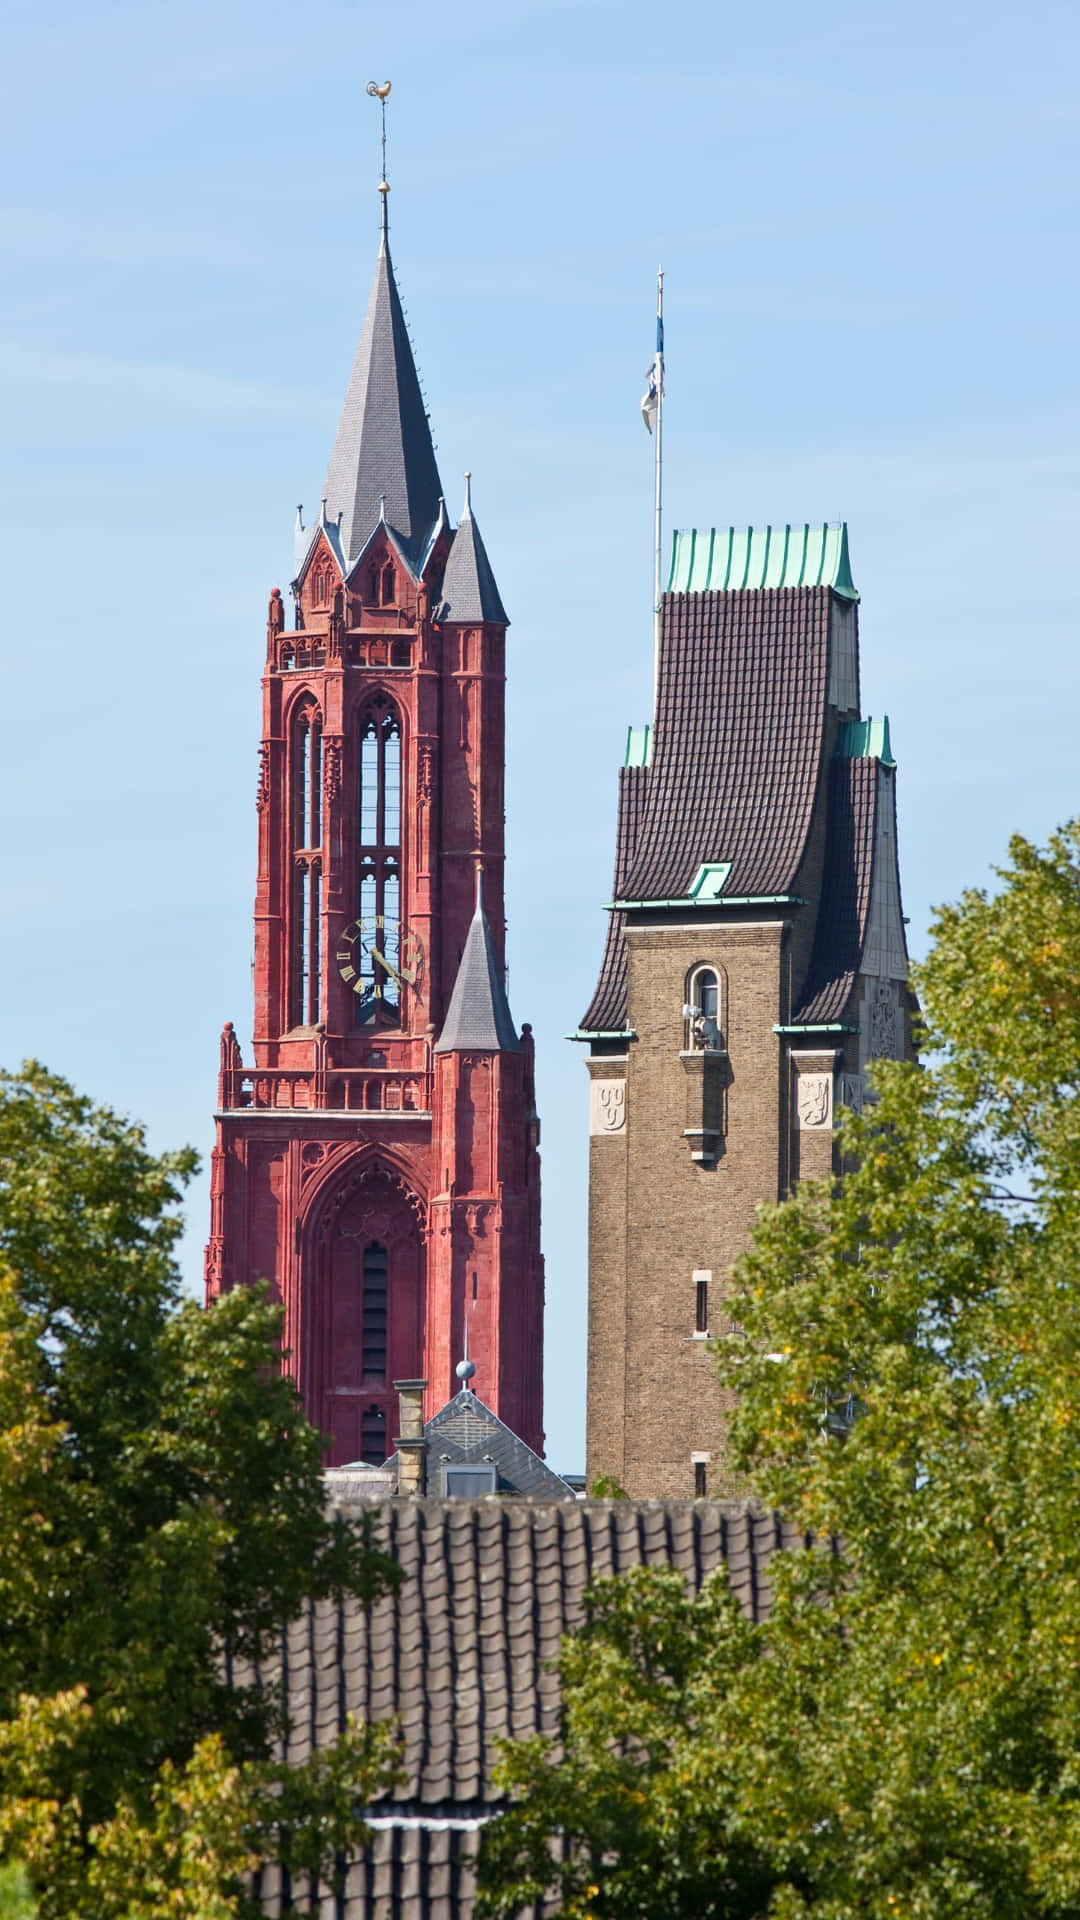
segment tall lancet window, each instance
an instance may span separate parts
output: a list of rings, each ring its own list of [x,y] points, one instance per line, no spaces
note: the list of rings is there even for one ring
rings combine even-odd
[[[293,715],[290,740],[290,817],[292,852],[292,904],[288,987],[290,1023],[294,1026],[313,1025],[322,1018],[322,722],[314,702],[304,702]]]
[[[385,696],[380,696],[360,721],[360,753],[358,915],[361,937],[356,946],[358,976],[354,984],[359,1024],[397,1024],[401,1013],[401,723]]]

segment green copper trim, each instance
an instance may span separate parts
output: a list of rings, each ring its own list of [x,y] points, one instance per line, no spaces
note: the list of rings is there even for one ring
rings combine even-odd
[[[672,592],[732,591],[752,589],[828,586],[838,597],[854,602],[860,600],[851,573],[846,522],[836,525],[791,527],[674,531],[667,591]]]
[[[806,897],[787,894],[766,896],[727,896],[695,898],[690,895],[665,899],[617,900],[605,904],[605,910],[632,911],[650,909],[681,909],[717,907],[738,907],[764,905],[807,905]]]
[[[650,725],[628,728],[624,767],[646,767],[651,764],[652,750],[652,729]]]
[[[879,720],[871,718],[842,722],[838,730],[836,748],[837,757],[853,759],[876,758],[887,768],[895,768],[896,762],[892,755],[888,715]]]
[[[690,895],[695,901],[702,903],[719,899],[724,885],[729,877],[732,865],[731,861],[713,863],[702,863],[690,887]]]
[[[846,1032],[857,1033],[862,1029],[856,1024],[838,1021],[822,1023],[794,1024],[774,1024],[772,1031],[780,1035],[811,1033]]]

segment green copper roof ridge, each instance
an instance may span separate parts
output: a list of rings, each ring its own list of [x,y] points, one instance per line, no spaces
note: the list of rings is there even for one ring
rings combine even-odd
[[[706,534],[697,528],[673,529],[666,591],[683,593],[745,591],[824,586],[841,598],[857,604],[860,597],[852,576],[847,522],[843,521],[816,526],[810,522],[726,528],[726,532],[712,527]]]

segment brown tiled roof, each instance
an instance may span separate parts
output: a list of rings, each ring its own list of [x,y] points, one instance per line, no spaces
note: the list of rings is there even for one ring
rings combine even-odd
[[[870,914],[879,762],[876,758],[837,758],[831,763],[824,885],[818,915],[813,953],[800,1003],[792,1018],[794,1024],[816,1025],[841,1020],[848,1008],[862,960]]]
[[[619,1033],[625,1028],[627,1016],[626,954],[624,936],[625,914],[614,909],[610,913],[599,979],[593,998],[581,1022],[582,1032]],[[624,897],[624,887],[636,847],[651,768],[643,766],[624,766],[619,773],[615,871],[613,899]]]
[[[794,1530],[749,1504],[700,1501],[528,1501],[492,1499],[482,1501],[392,1500],[379,1509],[380,1538],[408,1576],[398,1592],[366,1613],[354,1604],[318,1603],[286,1630],[281,1660],[266,1669],[264,1679],[280,1682],[292,1725],[288,1754],[299,1761],[336,1734],[350,1712],[361,1718],[399,1717],[408,1781],[399,1798],[374,1805],[375,1843],[348,1868],[347,1891],[337,1906],[328,1898],[323,1911],[348,1920],[470,1920],[478,1829],[500,1804],[492,1783],[497,1739],[557,1730],[558,1679],[549,1668],[564,1632],[582,1623],[584,1591],[591,1578],[647,1564],[681,1569],[691,1592],[725,1559],[736,1595],[751,1618],[763,1618],[769,1607],[768,1562],[778,1547],[802,1544]],[[263,1871],[259,1891],[267,1914],[281,1914],[287,1894],[276,1872]]]
[[[823,751],[827,689],[830,589],[821,587],[664,595],[659,694],[652,766],[636,852],[618,898],[644,900],[686,897],[701,863],[732,862],[723,893],[729,897],[782,895],[792,889],[807,843]]]

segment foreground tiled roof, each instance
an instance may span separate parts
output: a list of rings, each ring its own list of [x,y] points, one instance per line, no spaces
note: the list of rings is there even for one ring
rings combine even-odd
[[[592,1001],[581,1022],[581,1032],[617,1034],[625,1030],[627,1017],[627,964],[624,934],[625,914],[618,909],[610,912],[599,980]],[[624,897],[625,884],[636,847],[650,769],[643,765],[628,765],[619,770],[615,871],[613,899]]]
[[[808,978],[792,1023],[812,1025],[841,1020],[849,1006],[862,959],[870,913],[877,800],[878,760],[868,758],[836,758],[831,765],[824,884]]]
[[[806,849],[822,757],[827,692],[830,591],[829,586],[665,595],[663,605],[658,710],[650,775],[636,852],[618,898],[640,901],[685,898],[702,863],[731,863],[722,897],[774,897],[790,892]]]
[[[564,1632],[582,1623],[584,1590],[592,1578],[646,1564],[678,1568],[692,1593],[725,1559],[734,1591],[750,1617],[763,1618],[769,1607],[768,1561],[779,1546],[801,1545],[800,1537],[773,1517],[739,1502],[539,1501],[490,1498],[482,1501],[392,1500],[378,1509],[379,1537],[407,1575],[399,1592],[366,1612],[354,1605],[315,1604],[286,1631],[281,1660],[266,1668],[264,1679],[280,1682],[293,1727],[288,1754],[299,1761],[343,1728],[347,1712],[362,1718],[400,1718],[408,1782],[398,1799],[375,1805],[376,1839],[366,1858],[350,1864],[341,1902],[326,1896],[322,1911],[338,1920],[470,1920],[478,1830],[500,1805],[491,1780],[499,1738],[557,1731],[559,1688],[550,1667]],[[281,1914],[289,1894],[275,1872],[263,1871],[258,1889],[267,1914]],[[291,1896],[316,1897],[305,1881]]]

